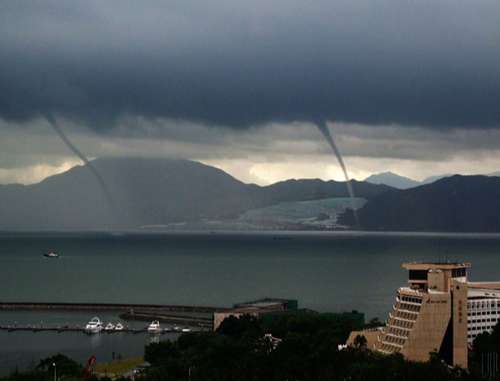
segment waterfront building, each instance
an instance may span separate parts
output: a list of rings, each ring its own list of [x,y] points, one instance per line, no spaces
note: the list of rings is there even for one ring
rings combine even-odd
[[[428,361],[430,352],[437,352],[449,365],[467,367],[468,350],[476,336],[485,331],[491,331],[500,319],[500,282],[468,282],[467,271],[471,267],[470,263],[406,263],[402,265],[408,272],[408,285],[397,290],[394,304],[385,326],[375,330],[352,332],[347,343],[352,344],[357,335],[365,335],[369,348],[386,354],[401,353],[408,359],[416,361]]]
[[[248,302],[235,304],[233,308],[217,311],[213,315],[213,330],[215,331],[219,327],[223,320],[229,317],[236,317],[238,318],[242,316],[247,315],[258,317],[265,314],[289,311],[294,311],[298,309],[298,301],[291,299],[269,298],[265,298]]]

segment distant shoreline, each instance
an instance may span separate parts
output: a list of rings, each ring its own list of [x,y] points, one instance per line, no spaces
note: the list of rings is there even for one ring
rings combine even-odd
[[[197,237],[201,238],[232,239],[240,237],[243,238],[269,238],[274,240],[310,238],[319,239],[379,238],[434,238],[457,239],[485,239],[500,240],[500,233],[474,233],[452,232],[411,232],[389,231],[385,232],[377,231],[277,231],[266,230],[260,231],[255,230],[247,231],[230,231],[224,230],[218,231],[196,230],[169,230],[161,231],[155,230],[147,231],[142,230],[109,231],[0,231],[0,238],[18,238],[59,237],[63,238],[67,237],[80,238],[158,238],[184,238],[188,238]]]

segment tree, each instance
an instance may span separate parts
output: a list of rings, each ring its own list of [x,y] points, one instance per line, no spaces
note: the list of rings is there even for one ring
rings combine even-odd
[[[374,317],[376,318],[372,318],[365,326],[365,328],[374,328],[384,326],[386,325],[381,321],[380,321],[378,317]]]
[[[43,359],[39,363],[36,368],[38,371],[47,372],[53,369],[53,364],[55,364],[57,371],[58,379],[63,379],[61,378],[80,376],[82,373],[83,369],[81,365],[68,357],[62,354],[56,354],[56,355]]]
[[[367,345],[367,340],[365,336],[361,335],[357,335],[354,340],[353,345],[354,343],[354,348],[359,349],[366,349]]]

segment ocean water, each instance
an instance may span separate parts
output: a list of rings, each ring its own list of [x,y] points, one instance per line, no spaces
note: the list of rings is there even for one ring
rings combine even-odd
[[[391,307],[396,288],[405,284],[407,275],[400,263],[407,261],[468,261],[472,263],[470,280],[500,280],[500,235],[461,235],[318,233],[265,233],[89,234],[0,234],[0,301],[69,302],[109,302],[175,304],[225,306],[266,296],[298,299],[299,306],[320,311],[362,311],[369,318],[377,316],[384,320]],[[131,335],[96,337],[65,333],[16,333],[0,332],[0,372],[4,373],[17,365],[25,367],[47,354],[62,351],[82,360],[95,353],[108,360],[114,351],[127,355],[139,355],[150,338],[146,335]],[[0,312],[0,322],[86,322],[91,316],[80,313]],[[61,255],[60,259],[46,259],[42,253],[53,249]]]

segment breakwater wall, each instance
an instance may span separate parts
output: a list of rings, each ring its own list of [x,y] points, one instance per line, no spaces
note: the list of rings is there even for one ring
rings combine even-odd
[[[173,305],[147,304],[132,304],[110,303],[71,303],[49,302],[0,302],[0,310],[56,310],[79,311],[121,311],[129,313],[132,311],[152,311],[195,313],[211,313],[228,310],[228,308],[221,307],[199,306]]]
[[[126,320],[146,321],[158,320],[165,323],[209,329],[213,327],[214,314],[228,310],[227,308],[220,307],[198,306],[174,305],[146,304],[93,303],[87,303],[27,302],[0,302],[0,310],[31,311],[87,311],[91,313],[107,312],[106,311],[119,313],[120,318]]]

